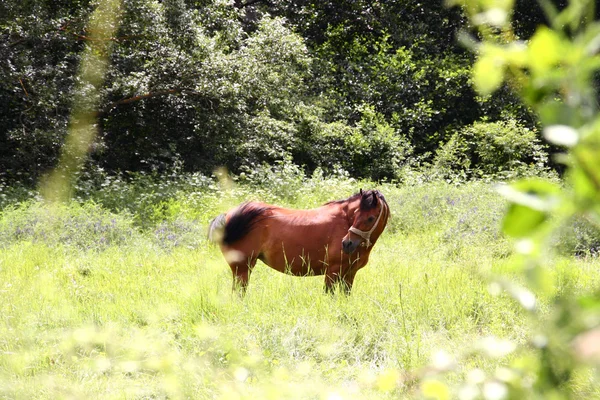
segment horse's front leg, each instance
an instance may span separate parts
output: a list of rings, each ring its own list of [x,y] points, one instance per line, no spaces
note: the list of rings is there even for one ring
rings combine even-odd
[[[344,274],[340,274],[339,269],[331,269],[326,272],[325,278],[325,289],[326,293],[332,294],[335,292],[335,288],[338,287],[348,296],[351,292],[353,282],[357,271],[350,271]]]

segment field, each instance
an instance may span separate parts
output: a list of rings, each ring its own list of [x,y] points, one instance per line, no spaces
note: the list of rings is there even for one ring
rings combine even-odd
[[[524,284],[520,256],[513,251],[514,244],[499,232],[505,204],[491,183],[475,182],[458,186],[444,183],[397,186],[389,184],[378,185],[390,204],[392,217],[366,268],[358,273],[351,296],[324,294],[322,277],[296,278],[277,273],[259,262],[243,299],[231,293],[231,273],[217,248],[205,240],[208,220],[245,199],[259,199],[298,208],[310,208],[329,200],[344,198],[371,184],[345,178],[273,179],[262,188],[251,183],[222,185],[199,178],[181,185],[153,184],[131,186],[114,180],[69,206],[44,206],[40,201],[6,202],[0,216],[0,398],[14,399],[100,398],[105,399],[215,398],[284,399],[502,398],[498,383],[505,363],[527,358],[527,348],[540,328],[528,310],[515,285]],[[546,263],[551,281],[546,290],[538,294],[536,307],[543,316],[556,294],[567,292],[587,293],[600,286],[598,259],[582,251],[572,238],[557,238],[561,252],[548,254]],[[576,392],[585,397],[600,396],[589,370],[578,371]]]

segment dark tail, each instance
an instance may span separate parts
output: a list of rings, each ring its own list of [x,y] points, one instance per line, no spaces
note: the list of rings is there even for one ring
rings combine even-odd
[[[212,221],[209,227],[209,239],[214,242],[229,245],[234,243],[240,240],[248,234],[254,227],[256,223],[267,217],[264,214],[272,208],[258,205],[255,203],[244,203],[235,210],[231,215],[228,221],[226,222],[225,214],[221,214]]]

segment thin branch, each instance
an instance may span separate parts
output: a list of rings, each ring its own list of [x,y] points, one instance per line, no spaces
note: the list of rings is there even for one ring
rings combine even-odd
[[[19,78],[19,81],[24,92],[27,98],[29,98],[29,95],[25,87],[21,78]]]
[[[271,2],[267,0],[249,0],[237,6],[239,9],[244,8],[253,5],[257,3],[264,2],[268,4]],[[238,3],[237,0],[236,3]]]
[[[27,41],[27,38],[22,38],[14,42],[9,44],[9,45],[7,46],[12,47],[16,46],[22,43]]]
[[[143,94],[137,95],[119,100],[115,101],[110,104],[103,110],[98,114],[102,115],[117,107],[118,106],[132,103],[146,99],[157,97],[183,93],[195,95],[202,95],[200,93],[188,88],[173,88],[171,89],[159,90],[150,92]]]

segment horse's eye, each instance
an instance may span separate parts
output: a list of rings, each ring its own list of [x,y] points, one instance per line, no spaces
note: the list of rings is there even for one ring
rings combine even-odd
[[[375,218],[372,216],[371,216],[368,218],[368,222],[373,222]]]

